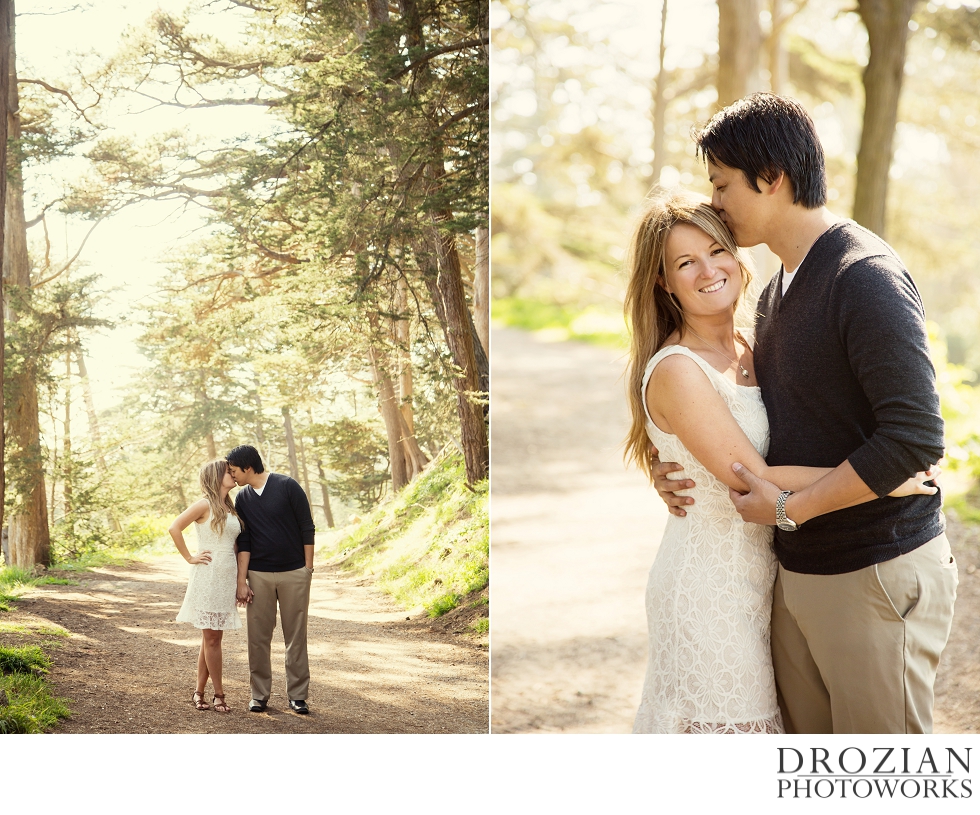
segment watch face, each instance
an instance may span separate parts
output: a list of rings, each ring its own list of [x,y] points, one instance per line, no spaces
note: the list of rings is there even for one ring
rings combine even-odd
[[[798,527],[796,523],[788,519],[784,521],[777,522],[778,528],[784,531],[796,531]]]

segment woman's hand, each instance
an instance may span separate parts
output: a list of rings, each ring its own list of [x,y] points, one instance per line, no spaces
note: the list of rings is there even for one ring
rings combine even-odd
[[[937,493],[938,489],[936,480],[941,474],[941,469],[937,463],[924,472],[918,472],[888,495],[891,497],[904,497],[914,495],[932,495]],[[927,484],[928,481],[934,481],[936,484]]]
[[[679,472],[683,470],[680,464],[673,462],[660,462],[658,449],[651,443],[648,448],[655,487],[660,497],[668,507],[669,513],[679,517],[686,517],[686,511],[681,507],[690,505],[694,503],[694,498],[677,494],[681,491],[695,488],[695,482],[687,479],[673,479],[668,476],[673,472]]]
[[[208,565],[211,561],[211,555],[210,550],[204,550],[197,555],[191,556],[188,561],[192,565]]]
[[[236,591],[236,605],[243,608],[252,602],[253,593],[249,586],[244,582],[239,582]]]

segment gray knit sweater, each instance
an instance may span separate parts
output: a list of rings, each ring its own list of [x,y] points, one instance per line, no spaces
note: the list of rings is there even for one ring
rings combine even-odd
[[[755,368],[770,422],[771,439],[768,464],[835,467],[846,459],[876,495],[885,496],[913,474],[938,461],[943,453],[943,428],[934,369],[929,355],[924,312],[916,287],[895,251],[877,236],[848,220],[830,227],[812,247],[783,298],[782,270],[772,278],[760,297],[756,325]],[[776,531],[775,552],[781,564],[790,571],[814,574],[838,574],[852,571],[905,554],[944,532],[940,494],[902,498],[887,497],[811,519],[795,532]]]

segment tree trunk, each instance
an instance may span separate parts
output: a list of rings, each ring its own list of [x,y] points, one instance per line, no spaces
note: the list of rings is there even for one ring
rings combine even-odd
[[[484,415],[485,393],[478,374],[471,319],[466,304],[455,241],[451,236],[440,235],[435,225],[424,243],[424,247],[418,259],[445,336],[455,367],[453,378],[457,397],[457,414],[460,422],[461,440],[468,482],[472,484],[486,477],[489,463],[488,435]]]
[[[489,338],[490,316],[489,312],[490,294],[489,235],[488,227],[476,227],[476,257],[473,288],[474,293],[473,302],[473,318],[477,333],[485,354],[490,355]]]
[[[299,467],[301,478],[301,482],[306,493],[308,501],[312,504],[313,499],[310,488],[309,477],[305,453],[305,447],[302,432],[297,436],[299,457]]]
[[[283,416],[285,433],[290,471],[290,476],[299,483],[299,471],[295,444],[290,414],[288,407],[282,406],[281,411]]]
[[[322,465],[322,460],[318,457],[316,463],[323,505],[323,510],[326,521],[329,528],[335,528],[335,523],[331,508],[329,495],[327,487],[325,474]]]
[[[322,464],[322,460],[317,450],[318,446],[318,441],[316,437],[312,438],[314,451],[316,451],[316,464],[322,500],[322,508],[328,528],[335,528],[335,524],[330,502],[325,473]],[[314,424],[312,409],[308,407],[308,415],[310,426]]]
[[[431,224],[416,251],[418,263],[425,279],[436,312],[439,317],[456,370],[453,378],[457,396],[457,412],[460,424],[460,434],[468,482],[473,483],[488,476],[489,449],[486,419],[486,380],[478,363],[482,350],[466,300],[455,235],[440,227],[452,219],[452,213],[447,205],[432,214]],[[398,0],[406,29],[409,48],[424,51],[426,46],[421,18],[416,0]],[[428,161],[425,175],[432,188],[437,188],[445,171],[444,160]],[[420,86],[428,85],[433,79],[427,64],[417,70],[416,79]]]
[[[15,496],[9,522],[10,550],[14,565],[27,569],[50,564],[50,537],[44,481],[44,458],[40,438],[36,373],[36,361],[28,355],[19,371],[5,387],[5,397],[9,394],[11,411],[6,417],[8,428],[6,464],[16,456],[18,468]],[[25,298],[30,298],[31,282],[24,209],[22,168],[17,162],[8,175],[5,206],[5,236],[3,260],[3,274],[9,284],[18,288]],[[18,142],[22,136],[17,84],[14,4],[10,1],[8,18],[10,31],[8,109],[7,123],[9,141]],[[11,311],[9,319],[15,323],[18,315]]]
[[[853,219],[880,236],[885,237],[885,218],[889,171],[893,153],[893,143],[904,70],[909,20],[919,0],[858,0],[859,12],[868,32],[870,50],[868,63],[863,75],[866,101],[861,138],[857,159],[856,186]]]
[[[75,340],[76,345],[75,358],[82,387],[89,427],[93,445],[96,455],[95,459],[99,474],[104,478],[108,473],[94,399],[85,361],[83,348],[76,333]],[[114,510],[110,509],[108,514],[111,529],[118,534],[123,529]]]
[[[659,184],[660,176],[665,164],[666,96],[665,49],[665,35],[668,5],[667,0],[662,0],[659,48],[658,72],[655,85],[653,115],[653,147],[654,155],[652,169],[652,180],[654,184]]]
[[[95,459],[99,473],[103,476],[107,474],[107,469],[97,414],[95,408],[92,390],[84,357],[84,352],[79,339],[76,333],[75,338],[75,359],[82,388],[89,428],[95,450]]]
[[[203,424],[205,431],[205,441],[208,455],[210,460],[217,459],[217,451],[216,444],[211,426],[210,417],[210,403],[203,385],[199,385],[195,397],[196,401],[201,407],[201,411],[203,418]],[[204,379],[202,375],[199,379]]]
[[[402,434],[401,425],[403,420],[398,405],[394,387],[386,366],[380,362],[378,351],[370,344],[368,350],[373,379],[378,390],[379,408],[385,426],[388,443],[392,488],[396,492],[408,483],[408,474],[401,442]],[[376,329],[379,320],[375,313],[370,319],[372,329]],[[371,332],[376,335],[377,331]]]
[[[65,476],[63,488],[63,501],[65,517],[69,517],[72,511],[73,491],[72,476],[71,417],[71,352],[70,347],[66,351],[65,407],[63,449],[64,458]]]
[[[767,43],[768,65],[771,92],[778,95],[783,93],[788,79],[788,54],[783,42],[783,34],[786,24],[799,9],[805,4],[805,0],[791,12],[786,9],[786,0],[770,0],[771,30]]]
[[[10,74],[14,12],[12,0],[0,0],[0,258],[5,257],[5,225],[7,174],[7,154]],[[6,295],[5,291],[6,271],[5,267],[0,275],[0,528],[4,528],[5,544],[4,548],[5,560],[9,553],[9,545],[6,540],[7,533],[4,520],[4,512],[6,492],[5,421],[5,345]]]
[[[718,0],[719,18],[719,65],[717,82],[718,100],[717,105],[720,110],[759,88],[759,58],[762,42],[759,14],[759,0]]]
[[[413,404],[414,386],[411,357],[411,326],[408,317],[408,307],[407,284],[401,277],[396,283],[396,312],[405,318],[393,320],[392,328],[398,361],[398,387],[399,410],[401,414],[401,441],[402,453],[406,460],[407,477],[410,481],[420,474],[428,462],[428,458],[421,449],[415,437]]]
[[[55,416],[55,403],[53,393],[49,397],[49,414],[52,418],[51,457],[51,472],[50,476],[48,505],[49,513],[49,527],[56,522],[58,471],[60,465],[58,447],[57,426]]]

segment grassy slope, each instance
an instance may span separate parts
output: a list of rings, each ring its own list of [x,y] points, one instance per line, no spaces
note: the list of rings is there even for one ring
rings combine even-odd
[[[471,489],[466,485],[462,456],[454,451],[435,460],[425,472],[391,500],[376,509],[360,523],[352,533],[341,538],[323,553],[354,573],[373,576],[377,585],[405,608],[423,608],[434,618],[466,602],[486,603],[470,596],[487,588],[489,577],[488,485],[485,480]]]
[[[51,728],[58,720],[70,715],[66,701],[52,695],[45,679],[51,662],[42,648],[57,647],[58,639],[67,635],[66,631],[49,627],[28,628],[3,623],[2,612],[9,611],[18,594],[30,586],[49,583],[71,583],[69,580],[50,577],[35,578],[25,571],[11,567],[0,569],[0,639],[5,634],[14,634],[20,640],[27,638],[30,644],[15,646],[6,646],[0,641],[0,733],[39,733]]]

